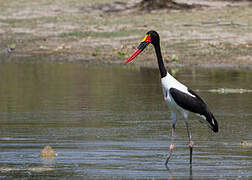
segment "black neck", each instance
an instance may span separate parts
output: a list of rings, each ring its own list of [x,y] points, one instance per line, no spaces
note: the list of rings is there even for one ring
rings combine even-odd
[[[159,68],[160,72],[161,78],[165,77],[167,75],[167,71],[164,65],[162,56],[160,47],[160,43],[156,43],[155,45],[154,43],[154,46],[157,58]]]

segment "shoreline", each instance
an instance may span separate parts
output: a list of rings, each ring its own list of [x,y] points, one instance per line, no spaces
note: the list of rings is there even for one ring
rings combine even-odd
[[[113,65],[118,66],[124,66],[124,62],[127,58],[116,58],[114,57],[112,61],[110,57],[106,60],[96,59],[95,57],[91,57],[87,58],[79,55],[73,56],[59,56],[55,55],[37,54],[36,55],[30,54],[15,54],[15,52],[12,52],[12,54],[8,54],[3,56],[0,56],[0,63],[11,63],[9,62],[18,63],[62,63],[79,64],[99,66]],[[221,63],[195,63],[187,64],[172,62],[165,62],[165,66],[168,70],[174,68],[196,68],[211,69],[215,69],[246,70],[252,70],[252,64],[243,64]],[[149,59],[148,58],[147,63],[142,60],[143,58],[142,57],[139,63],[138,59],[137,59],[126,66],[133,66],[141,68],[145,68],[158,69],[158,65],[154,56],[154,59]]]
[[[164,62],[168,66],[186,66],[219,67],[252,69],[252,15],[252,2],[246,1],[236,2],[232,7],[232,2],[220,1],[203,1],[208,6],[187,10],[156,10],[148,13],[133,9],[127,9],[122,12],[107,12],[100,7],[112,8],[116,5],[127,5],[127,0],[120,0],[125,3],[116,3],[112,0],[101,0],[99,3],[92,0],[87,0],[85,4],[81,1],[64,0],[60,3],[50,0],[46,0],[42,2],[35,2],[28,0],[21,2],[0,0],[1,5],[0,10],[0,60],[6,58],[6,60],[34,56],[34,59],[43,58],[47,61],[63,61],[67,62],[80,61],[98,64],[119,64],[125,60],[135,49],[148,30],[153,29],[160,33],[161,41],[161,46]],[[137,58],[134,64],[143,67],[156,67],[156,58],[152,47],[147,47],[142,56]],[[6,50],[12,47],[15,47],[13,52],[9,54]],[[202,1],[196,0],[189,1],[199,3]]]

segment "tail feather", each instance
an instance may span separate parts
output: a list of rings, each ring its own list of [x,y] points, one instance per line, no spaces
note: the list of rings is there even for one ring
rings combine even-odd
[[[211,112],[210,112],[205,116],[208,123],[209,123],[209,127],[215,132],[218,132],[218,123],[215,118]]]

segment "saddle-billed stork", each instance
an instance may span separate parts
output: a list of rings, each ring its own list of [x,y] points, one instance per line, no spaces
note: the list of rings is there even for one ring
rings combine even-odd
[[[172,126],[171,143],[169,149],[169,153],[166,160],[165,165],[167,166],[169,160],[172,154],[174,147],[175,124],[177,119],[177,113],[181,113],[185,119],[185,123],[189,140],[190,156],[190,164],[192,164],[192,160],[193,142],[191,139],[191,133],[188,126],[188,113],[191,112],[195,113],[201,116],[208,122],[208,126],[215,132],[218,132],[218,124],[212,113],[204,102],[197,94],[187,87],[178,81],[172,76],[167,71],[164,65],[161,52],[160,43],[160,39],[159,34],[155,31],[149,31],[139,45],[132,55],[125,61],[125,65],[126,64],[134,59],[138,55],[150,44],[154,46],[157,58],[159,70],[160,70],[162,88],[163,92],[164,101],[171,107]]]

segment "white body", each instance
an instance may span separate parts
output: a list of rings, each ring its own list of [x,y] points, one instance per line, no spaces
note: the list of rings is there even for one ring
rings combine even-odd
[[[161,82],[162,86],[163,94],[165,102],[169,105],[172,111],[172,118],[173,122],[171,123],[175,124],[176,122],[176,112],[178,112],[178,111],[183,115],[186,120],[188,116],[188,111],[182,108],[178,105],[177,104],[174,100],[170,93],[170,88],[175,88],[193,97],[196,97],[189,92],[188,93],[187,87],[178,81],[172,76],[167,72],[167,74],[165,77],[161,78]]]

